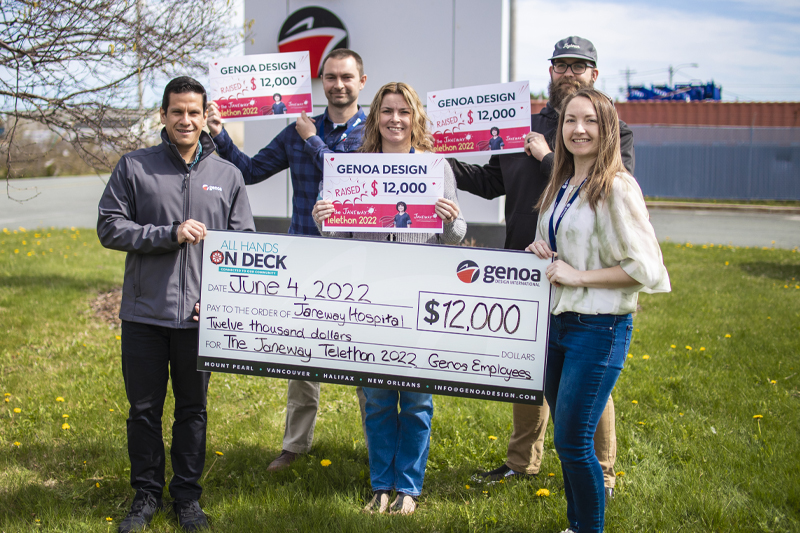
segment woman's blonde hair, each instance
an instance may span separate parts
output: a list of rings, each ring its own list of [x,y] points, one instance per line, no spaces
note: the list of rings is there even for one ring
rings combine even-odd
[[[626,171],[621,158],[619,121],[617,113],[611,100],[605,94],[593,89],[582,89],[565,99],[562,105],[558,123],[553,168],[548,185],[535,207],[540,213],[548,209],[555,199],[561,186],[575,174],[574,155],[567,150],[563,137],[563,128],[567,106],[576,98],[587,98],[592,104],[597,115],[599,130],[599,148],[596,161],[590,169],[587,180],[581,191],[581,197],[588,201],[593,210],[598,203],[610,193],[613,181],[618,173]]]
[[[363,143],[358,152],[377,153],[382,152],[382,140],[379,129],[380,108],[384,97],[388,94],[400,94],[412,110],[411,125],[411,145],[416,151],[433,152],[433,142],[428,130],[429,120],[422,103],[415,90],[409,85],[402,82],[390,82],[380,88],[373,99],[364,129]]]

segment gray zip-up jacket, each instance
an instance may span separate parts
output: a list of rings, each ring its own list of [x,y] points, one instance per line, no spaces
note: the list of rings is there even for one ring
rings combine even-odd
[[[201,133],[202,153],[198,162],[190,169],[162,129],[160,145],[128,153],[120,159],[111,176],[99,204],[97,229],[100,242],[107,248],[127,252],[120,316],[122,320],[180,329],[198,328],[198,323],[191,319],[194,306],[200,296],[200,280],[203,245],[177,244],[177,226],[188,219],[193,219],[205,224],[208,229],[255,231],[255,227],[245,186],[241,173],[233,164],[212,155],[217,146],[206,132]]]

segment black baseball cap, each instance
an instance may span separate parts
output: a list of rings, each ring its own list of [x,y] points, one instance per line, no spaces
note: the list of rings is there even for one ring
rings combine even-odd
[[[572,58],[585,59],[597,64],[597,52],[591,41],[577,36],[571,36],[557,42],[555,46],[553,55],[549,60],[551,61],[558,58]]]

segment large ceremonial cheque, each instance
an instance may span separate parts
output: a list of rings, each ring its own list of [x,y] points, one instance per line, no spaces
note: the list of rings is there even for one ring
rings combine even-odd
[[[448,164],[443,156],[434,154],[395,154],[337,153],[325,155],[323,178],[322,198],[333,202],[335,212],[323,224],[324,231],[394,232],[443,233],[443,221],[435,214],[435,202],[444,195],[444,167]]]
[[[467,87],[429,92],[427,96],[427,112],[431,122],[431,131],[435,140],[435,152],[444,154],[466,153],[484,151],[492,151],[496,153],[524,152],[524,138],[530,131],[531,119],[529,81]]]
[[[549,317],[549,283],[543,273],[548,263],[527,252],[240,232],[209,231],[204,243],[199,338],[198,369],[252,375],[396,389],[538,405],[542,404]]]
[[[214,59],[209,62],[209,99],[217,103],[223,120],[249,120],[292,117],[297,116],[303,111],[312,113],[312,88],[309,52],[294,52],[289,53],[252,55],[232,58]]]

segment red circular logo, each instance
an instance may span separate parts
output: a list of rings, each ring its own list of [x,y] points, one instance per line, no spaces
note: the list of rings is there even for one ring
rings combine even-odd
[[[224,261],[224,257],[223,253],[217,250],[217,251],[212,252],[210,258],[211,262],[216,265],[220,264]]]
[[[281,27],[278,38],[278,48],[281,53],[306,51],[310,52],[311,76],[318,79],[322,59],[335,48],[349,48],[349,40],[348,33],[342,21],[333,13],[325,8],[313,6],[302,8],[290,14]]]

